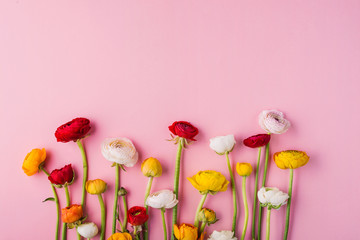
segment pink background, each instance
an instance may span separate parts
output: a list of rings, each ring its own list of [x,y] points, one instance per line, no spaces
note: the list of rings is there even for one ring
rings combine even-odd
[[[29,177],[24,174],[21,167],[25,155],[33,148],[46,148],[49,156],[45,167],[50,171],[72,162],[78,176],[81,172],[81,155],[75,143],[57,143],[53,133],[58,126],[78,116],[91,119],[93,131],[85,141],[88,157],[90,179],[101,178],[108,183],[108,190],[104,195],[107,208],[107,237],[110,237],[115,169],[101,155],[100,144],[105,137],[127,137],[133,140],[140,154],[140,161],[153,155],[163,163],[164,176],[154,180],[153,191],[172,187],[176,147],[166,140],[169,136],[168,126],[175,120],[188,120],[199,128],[198,140],[185,151],[182,164],[180,218],[182,222],[192,223],[196,207],[201,196],[186,179],[200,170],[215,169],[228,176],[225,158],[217,155],[208,146],[209,137],[234,133],[238,143],[231,156],[233,163],[248,161],[254,165],[257,152],[242,145],[242,140],[251,135],[263,132],[258,125],[257,116],[264,109],[282,110],[293,125],[286,134],[273,136],[270,152],[291,149],[305,150],[312,157],[306,166],[295,171],[293,204],[289,239],[358,239],[359,212],[360,214],[358,176],[360,165],[358,158],[360,113],[359,109],[360,39],[360,1],[354,1],[190,1],[73,1],[9,0],[0,2],[0,76],[1,146],[2,158],[0,220],[1,239],[53,239],[55,223],[55,208],[52,202],[40,202],[53,194],[44,173]],[[208,197],[205,206],[215,210],[220,221],[206,229],[208,233],[231,228],[232,204],[231,191]],[[140,163],[121,174],[121,184],[129,189],[129,206],[142,205],[147,179],[140,173]],[[269,167],[268,186],[276,186],[287,192],[288,171],[279,170],[272,160]],[[272,213],[271,239],[281,239],[284,227],[285,207]],[[151,239],[163,239],[160,211],[151,209]],[[88,195],[88,219],[100,225],[100,211],[97,196]],[[73,203],[79,203],[81,182],[78,178],[70,188]],[[237,228],[240,234],[243,222],[243,207],[239,190],[240,214]],[[248,181],[249,202],[252,198],[254,174]],[[60,200],[64,207],[64,192],[59,188]],[[69,239],[75,239],[75,230],[69,230]],[[236,175],[237,188],[241,187],[241,178]],[[169,225],[171,212],[167,213]],[[250,228],[246,239],[250,239]]]

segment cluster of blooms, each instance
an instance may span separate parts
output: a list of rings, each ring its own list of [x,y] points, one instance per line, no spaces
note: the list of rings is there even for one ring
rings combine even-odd
[[[104,158],[112,163],[116,173],[112,228],[112,234],[107,240],[124,240],[139,239],[148,240],[149,219],[150,217],[148,207],[160,209],[163,223],[164,239],[168,239],[167,227],[165,220],[165,209],[172,209],[173,215],[171,233],[171,239],[188,240],[203,240],[205,236],[205,227],[218,221],[213,210],[203,207],[208,196],[226,191],[229,185],[231,186],[233,201],[233,220],[231,230],[215,231],[207,238],[211,240],[237,240],[236,227],[238,206],[235,182],[229,156],[236,144],[234,135],[219,136],[210,139],[210,148],[220,155],[225,155],[230,176],[230,183],[222,173],[212,170],[204,170],[187,179],[199,192],[202,196],[195,214],[194,224],[183,223],[179,225],[177,216],[179,197],[179,180],[182,152],[186,145],[197,139],[198,129],[188,122],[178,121],[168,127],[172,134],[172,139],[178,146],[176,159],[173,190],[166,189],[151,193],[151,188],[154,177],[160,177],[162,173],[161,163],[155,158],[151,157],[144,160],[141,165],[142,174],[149,179],[145,193],[144,206],[134,206],[128,209],[126,196],[128,191],[119,185],[120,171],[128,167],[133,167],[138,161],[139,155],[132,141],[126,138],[109,138],[104,140],[101,145],[101,151]],[[87,136],[91,128],[89,119],[77,118],[57,128],[55,135],[58,142],[76,142],[80,149],[83,161],[82,198],[81,204],[71,204],[70,196],[68,187],[73,183],[75,175],[71,164],[66,165],[62,168],[53,170],[50,174],[44,168],[46,153],[45,149],[34,149],[26,156],[22,167],[25,173],[30,176],[35,174],[40,170],[47,174],[54,194],[53,198],[45,199],[55,201],[57,208],[57,221],[55,239],[59,239],[59,227],[60,211],[59,202],[55,188],[64,188],[66,196],[66,207],[61,209],[62,231],[62,240],[67,239],[67,229],[76,228],[78,239],[85,238],[89,239],[95,237],[100,230],[94,222],[85,222],[84,211],[86,211],[86,193],[98,196],[101,212],[101,222],[100,239],[105,240],[106,213],[102,194],[107,190],[107,183],[100,179],[88,180],[87,175],[88,168],[86,155],[82,143],[82,139]],[[274,154],[274,160],[277,166],[282,169],[290,169],[290,177],[289,192],[285,193],[274,187],[265,187],[271,134],[282,134],[288,130],[290,124],[279,111],[271,110],[262,112],[259,116],[259,124],[266,133],[255,135],[243,140],[244,145],[251,148],[258,148],[258,159],[256,163],[252,221],[252,239],[260,239],[261,229],[262,207],[267,207],[267,216],[266,238],[270,239],[270,209],[278,209],[287,202],[284,240],[288,238],[290,207],[292,195],[292,189],[293,169],[303,166],[310,160],[305,152],[292,150],[278,152]],[[253,168],[250,163],[236,163],[236,171],[242,178],[242,192],[244,208],[244,225],[242,230],[241,239],[245,238],[249,215],[246,191],[246,178],[251,175]],[[261,150],[264,145],[266,150],[263,177],[261,187],[258,192],[258,185],[261,154]],[[120,210],[119,196],[123,201],[123,218],[121,218]],[[129,222],[133,228],[131,232],[127,226]],[[256,214],[257,205],[259,208],[256,225]],[[121,230],[117,229],[118,223]]]

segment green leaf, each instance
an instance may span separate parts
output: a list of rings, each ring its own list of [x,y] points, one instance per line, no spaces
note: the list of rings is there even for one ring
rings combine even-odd
[[[56,200],[52,197],[48,197],[50,198],[47,198],[41,202],[51,201],[55,201]]]

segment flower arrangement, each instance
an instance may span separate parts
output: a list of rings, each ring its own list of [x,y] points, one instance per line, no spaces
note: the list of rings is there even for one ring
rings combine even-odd
[[[266,187],[267,170],[269,162],[271,134],[283,134],[290,128],[290,122],[284,118],[284,113],[274,110],[265,110],[259,114],[259,125],[266,132],[248,137],[242,141],[245,146],[258,149],[257,162],[254,166],[255,176],[251,175],[253,168],[252,164],[248,162],[237,162],[235,170],[232,166],[229,155],[235,147],[236,143],[234,135],[218,136],[210,139],[209,147],[219,155],[225,155],[230,177],[229,181],[221,172],[213,170],[202,170],[193,176],[187,178],[191,185],[199,191],[201,199],[194,215],[194,223],[179,223],[177,215],[178,211],[178,205],[183,196],[179,196],[181,161],[183,150],[194,141],[199,132],[197,128],[187,121],[177,121],[168,127],[171,133],[171,139],[178,147],[175,161],[174,182],[173,189],[166,189],[155,192],[151,192],[153,180],[162,176],[162,166],[160,161],[153,157],[146,158],[141,164],[141,172],[148,180],[143,206],[134,206],[128,209],[127,200],[127,190],[121,186],[119,181],[120,171],[137,164],[139,155],[131,140],[123,137],[105,139],[100,146],[103,157],[110,162],[115,169],[114,197],[112,223],[112,233],[107,240],[148,240],[151,218],[156,211],[149,213],[149,207],[160,210],[163,224],[164,240],[170,239],[187,240],[202,240],[206,238],[205,227],[219,221],[214,210],[204,207],[207,197],[227,190],[230,185],[233,201],[233,212],[232,225],[226,230],[213,231],[206,239],[213,240],[245,240],[249,217],[248,197],[246,193],[246,178],[255,178],[252,216],[251,223],[251,236],[253,240],[261,238],[262,208],[267,208],[266,225],[266,239],[270,239],[270,217],[271,209],[278,209],[287,203],[285,222],[284,240],[288,237],[290,222],[290,209],[292,197],[293,170],[307,164],[310,158],[304,151],[290,150],[276,152],[273,157],[275,164],[281,169],[290,169],[289,188],[287,194],[274,187]],[[46,154],[46,149],[34,149],[26,155],[22,167],[25,174],[31,176],[42,170],[48,176],[54,196],[44,201],[55,200],[57,214],[55,240],[59,240],[59,219],[64,223],[61,235],[63,240],[67,239],[67,229],[76,228],[78,240],[83,238],[90,239],[96,236],[100,232],[100,240],[106,239],[106,207],[102,195],[107,189],[107,183],[100,179],[87,180],[88,167],[86,154],[82,141],[88,134],[91,128],[89,119],[84,118],[76,118],[62,125],[56,130],[55,135],[58,142],[76,142],[82,155],[83,165],[81,203],[71,203],[69,188],[75,178],[73,164],[67,164],[62,168],[53,170],[50,174],[45,170]],[[101,218],[100,230],[94,222],[85,222],[86,216],[86,194],[97,195],[100,204]],[[236,182],[234,176],[234,169],[242,179],[242,189],[243,207],[238,207]],[[56,188],[65,188],[66,204],[61,210],[60,217],[60,204],[57,194]],[[238,209],[243,209],[244,223],[242,230],[236,229],[238,217]],[[171,227],[166,225],[165,213],[172,210],[172,222]],[[261,163],[261,150],[265,146],[265,161]],[[263,169],[261,186],[258,191],[260,169]],[[122,198],[123,214],[120,214],[120,209],[119,197]],[[171,228],[170,237],[167,228]],[[128,228],[128,222],[133,228]],[[116,228],[119,223],[120,229]]]

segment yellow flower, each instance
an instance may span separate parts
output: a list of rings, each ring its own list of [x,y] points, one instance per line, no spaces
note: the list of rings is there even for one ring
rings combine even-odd
[[[184,223],[179,226],[175,224],[174,225],[174,233],[175,237],[179,240],[197,240],[198,234],[198,228],[190,224],[186,224]]]
[[[119,233],[115,233],[111,235],[108,239],[109,240],[132,240],[132,238],[130,234],[128,233],[121,233],[117,232]]]
[[[197,173],[197,174],[190,178],[189,177],[187,178],[196,189],[200,191],[201,194],[207,194],[205,193],[215,194],[220,191],[226,191],[229,183],[226,179],[224,175],[223,175],[219,172],[211,170],[207,170],[205,171],[201,171]]]
[[[101,194],[105,192],[107,187],[107,183],[100,179],[96,179],[94,180],[88,180],[86,183],[86,191],[91,194],[95,195],[97,194]]]
[[[203,222],[208,223],[208,225],[215,223],[218,219],[217,220],[216,215],[214,211],[210,209],[206,208],[203,208],[199,213],[198,217],[199,221]]]
[[[242,176],[246,176],[246,177],[250,175],[253,169],[252,168],[251,164],[249,163],[237,163],[236,166],[236,170],[238,174],[238,175]]]
[[[144,160],[141,165],[141,170],[144,176],[149,177],[160,177],[162,174],[162,167],[160,162],[155,158],[154,158],[151,157]]]
[[[277,166],[282,169],[294,169],[298,168],[307,164],[309,160],[309,156],[304,152],[302,151],[292,150],[288,150],[286,151],[278,152],[274,154],[274,160]]]
[[[23,163],[22,168],[24,170],[25,174],[29,176],[33,175],[38,172],[39,168],[46,158],[46,153],[45,148],[41,149],[34,149],[29,153],[26,156]]]

